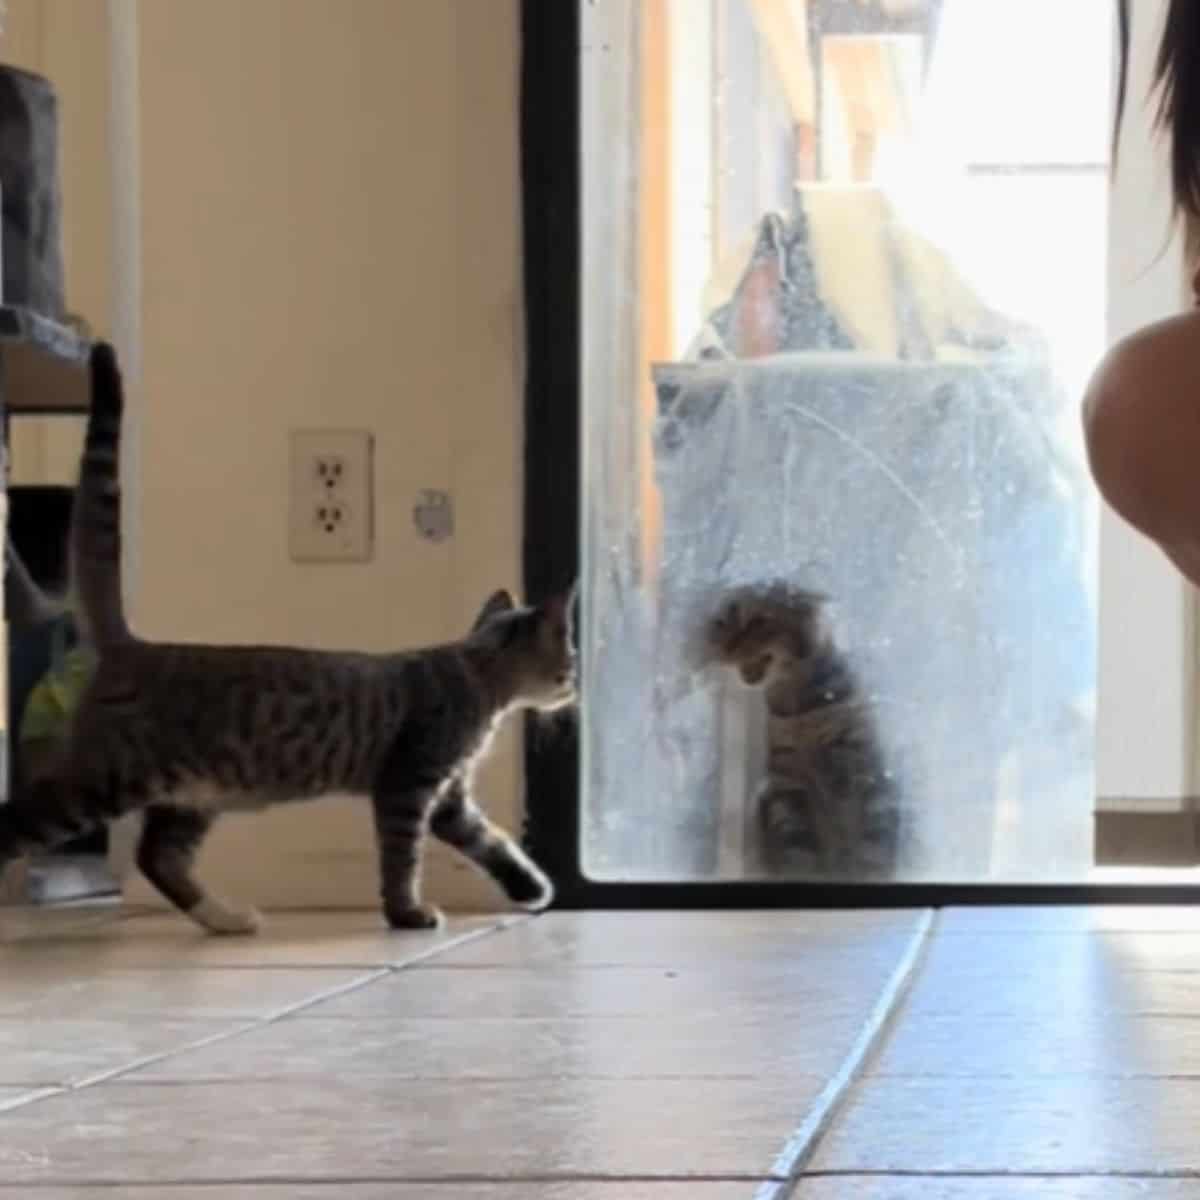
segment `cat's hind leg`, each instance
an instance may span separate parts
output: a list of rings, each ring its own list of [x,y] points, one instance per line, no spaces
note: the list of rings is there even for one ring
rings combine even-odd
[[[198,925],[211,933],[219,935],[243,935],[255,933],[261,924],[259,915],[254,909],[230,906],[212,895],[194,876],[194,862],[199,846],[211,827],[215,818],[213,814],[189,808],[155,804],[148,806],[137,852],[137,864],[143,874],[162,895]]]
[[[552,902],[554,894],[552,883],[507,833],[489,820],[472,800],[464,781],[455,779],[439,799],[431,817],[430,828],[435,837],[451,846],[492,877],[510,900],[533,912],[544,909]]]

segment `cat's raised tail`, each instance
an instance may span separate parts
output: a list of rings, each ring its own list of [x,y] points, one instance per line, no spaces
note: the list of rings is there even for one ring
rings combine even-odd
[[[90,355],[90,409],[73,512],[70,543],[72,576],[82,610],[80,614],[90,642],[98,652],[132,637],[126,620],[121,581],[121,493],[119,473],[119,456],[124,397],[122,377],[114,348],[106,342],[95,342]]]

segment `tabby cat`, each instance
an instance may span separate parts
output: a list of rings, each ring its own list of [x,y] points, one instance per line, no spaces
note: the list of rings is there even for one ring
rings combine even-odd
[[[426,828],[489,874],[512,901],[534,910],[552,899],[550,883],[510,837],[487,820],[471,799],[472,772],[504,715],[520,707],[551,711],[572,703],[576,691],[569,596],[519,608],[503,590],[490,597],[465,640],[410,652],[381,655],[274,647],[213,646],[154,643],[133,636],[126,622],[120,584],[118,447],[123,400],[121,375],[112,347],[97,343],[90,357],[92,403],[82,460],[71,543],[74,580],[98,665],[75,714],[70,742],[56,774],[0,809],[0,869],[20,854],[50,846],[130,811],[145,811],[137,864],[158,891],[202,927],[217,934],[250,933],[259,924],[255,911],[226,904],[207,891],[193,874],[193,859],[218,814],[341,792],[371,797],[377,829],[384,915],[393,928],[430,928],[441,915],[419,897],[419,856]]]
[[[823,596],[782,584],[740,590],[726,598],[706,629],[709,652],[719,663],[736,668],[744,684],[765,691],[768,752],[766,776],[754,800],[764,863],[771,872],[848,879],[876,878],[894,872],[898,838],[897,794],[875,726],[871,705],[832,634]]]

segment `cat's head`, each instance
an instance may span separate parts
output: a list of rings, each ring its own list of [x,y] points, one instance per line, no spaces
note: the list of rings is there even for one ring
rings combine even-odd
[[[656,379],[657,418],[654,425],[653,436],[656,459],[665,460],[672,458],[707,431],[728,391],[728,383],[720,376],[708,377],[693,372],[679,377],[663,372]]]
[[[809,658],[825,645],[829,636],[825,610],[827,598],[818,593],[792,588],[738,592],[726,598],[710,621],[706,630],[708,649],[718,663],[735,668],[746,685],[754,687],[764,684],[772,673]]]
[[[576,661],[573,633],[573,610],[577,590],[573,586],[569,591],[534,606],[519,606],[507,590],[501,589],[491,595],[476,618],[469,637],[469,642],[494,652],[498,666],[504,671],[515,706],[552,711],[574,703],[577,690]]]

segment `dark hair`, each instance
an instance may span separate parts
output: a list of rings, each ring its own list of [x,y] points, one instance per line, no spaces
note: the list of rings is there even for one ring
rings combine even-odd
[[[1126,100],[1128,75],[1128,62],[1130,47],[1130,32],[1131,24],[1129,0],[1116,0],[1117,6],[1118,40],[1118,73],[1116,95],[1115,116],[1112,137],[1111,155],[1114,166],[1117,161],[1120,131],[1123,119]]]
[[[1167,134],[1170,145],[1172,194],[1176,213],[1200,223],[1200,0],[1168,0],[1167,14],[1155,63],[1151,93],[1159,95],[1154,125]],[[1126,103],[1131,32],[1131,0],[1117,0],[1119,58],[1113,152],[1114,164],[1116,160],[1116,144]]]

